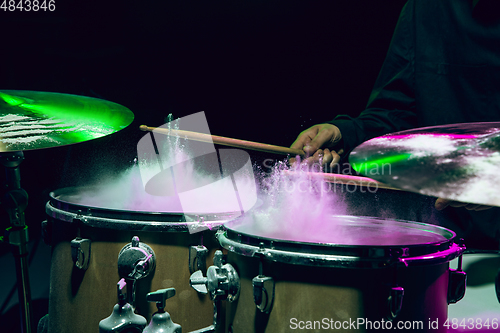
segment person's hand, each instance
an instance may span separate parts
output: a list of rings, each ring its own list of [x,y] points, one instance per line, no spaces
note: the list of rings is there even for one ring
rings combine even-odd
[[[307,165],[311,165],[315,163],[320,163],[323,165],[329,165],[332,167],[339,162],[341,151],[332,150],[335,146],[342,138],[340,130],[337,126],[330,124],[317,124],[300,133],[296,140],[289,148],[302,149],[306,154],[304,161]],[[290,162],[292,165],[296,163],[296,159],[291,157]]]
[[[490,209],[494,207],[490,206],[478,204],[465,203],[457,201],[450,200],[442,198],[438,198],[435,203],[435,208],[438,210],[442,210],[449,206],[454,207],[463,207],[467,209],[468,210],[480,211]]]

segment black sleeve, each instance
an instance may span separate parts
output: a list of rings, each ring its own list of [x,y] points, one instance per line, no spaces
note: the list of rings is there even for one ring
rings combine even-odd
[[[371,138],[385,134],[415,127],[418,123],[415,110],[414,75],[414,28],[413,1],[409,1],[403,9],[397,24],[387,55],[369,99],[366,109],[356,119],[346,115],[340,115],[330,122],[338,127],[342,134],[344,149],[347,156],[357,145]]]

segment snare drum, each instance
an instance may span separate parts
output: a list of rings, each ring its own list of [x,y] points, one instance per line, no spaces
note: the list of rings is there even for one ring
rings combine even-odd
[[[262,223],[254,223],[252,215],[236,219],[226,224],[224,229],[219,230],[217,236],[222,247],[228,250],[227,260],[235,269],[239,275],[241,287],[238,300],[228,304],[226,316],[226,327],[229,332],[255,332],[326,331],[331,330],[347,332],[379,331],[385,329],[404,332],[446,332],[447,306],[461,297],[465,291],[465,273],[449,269],[449,262],[463,253],[465,246],[454,242],[455,234],[450,230],[437,226],[421,223],[362,217],[332,216],[330,223],[320,230],[298,235],[286,230],[267,232]]]
[[[46,235],[53,247],[51,266],[49,310],[49,332],[53,333],[72,332],[99,332],[99,321],[110,315],[117,300],[117,283],[120,279],[117,263],[119,253],[125,245],[129,244],[134,236],[138,236],[141,243],[146,244],[154,251],[156,262],[155,269],[146,277],[136,281],[135,313],[143,316],[149,321],[152,314],[157,311],[155,304],[146,302],[147,293],[166,288],[176,288],[176,296],[167,300],[165,311],[169,312],[173,321],[181,325],[184,333],[209,326],[213,323],[214,313],[213,302],[205,295],[200,295],[189,286],[190,273],[202,267],[194,261],[204,256],[197,256],[195,249],[202,245],[208,249],[205,263],[206,267],[212,264],[213,253],[219,246],[215,238],[215,228],[234,217],[233,213],[207,214],[186,214],[171,212],[130,211],[111,208],[103,201],[99,206],[82,204],[82,192],[91,193],[99,189],[66,188],[58,190],[50,194],[50,199],[46,206],[46,211],[49,217]],[[90,256],[87,269],[82,269],[76,266],[85,266],[83,262],[76,265],[72,259],[72,240],[78,237],[80,243],[81,239],[90,241]],[[85,261],[86,248],[77,248],[82,253],[78,260]],[[199,227],[205,227],[202,232],[192,232]]]

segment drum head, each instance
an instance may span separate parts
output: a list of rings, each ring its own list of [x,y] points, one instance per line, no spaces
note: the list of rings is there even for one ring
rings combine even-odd
[[[334,266],[340,265],[360,267],[371,266],[382,267],[412,257],[448,252],[455,247],[457,251],[452,251],[452,257],[460,255],[462,247],[453,243],[456,234],[452,231],[441,227],[423,223],[366,217],[346,216],[331,216],[326,223],[322,223],[321,229],[296,232],[284,223],[280,223],[281,228],[276,228],[271,220],[266,223],[258,222],[255,216],[248,215],[225,224],[225,231],[219,233],[219,239],[222,245],[231,251],[244,255],[251,256],[261,253],[265,253],[265,257],[271,260],[302,264]],[[445,260],[450,259],[447,254]],[[311,260],[307,261],[307,255]]]
[[[268,225],[267,229],[265,224],[259,223],[250,223],[250,217],[240,219],[227,223],[226,227],[234,232],[250,235],[257,237],[284,241],[304,243],[317,243],[332,246],[340,245],[355,246],[396,246],[403,245],[408,246],[426,244],[433,244],[445,242],[456,236],[453,232],[442,227],[421,223],[365,217],[347,216],[331,216],[328,223],[323,223],[321,230],[310,230],[306,233],[296,234],[292,228],[286,228],[286,223],[279,229]]]
[[[94,227],[127,230],[158,231],[192,231],[198,228],[205,229],[219,226],[239,216],[241,212],[182,212],[181,206],[177,198],[169,197],[155,197],[144,193],[137,195],[107,192],[107,188],[91,187],[69,187],[50,192],[50,199],[46,206],[47,215],[62,221],[71,222],[76,219],[87,225]]]

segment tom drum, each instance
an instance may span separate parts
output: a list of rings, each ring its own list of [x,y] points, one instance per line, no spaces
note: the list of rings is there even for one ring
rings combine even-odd
[[[192,214],[116,209],[104,202],[88,205],[82,196],[100,192],[95,188],[64,188],[51,193],[45,209],[49,217],[46,228],[46,235],[53,247],[51,266],[49,310],[49,332],[99,332],[99,321],[110,315],[117,300],[117,283],[123,275],[133,280],[135,274],[144,273],[144,264],[139,273],[118,265],[120,251],[134,247],[132,237],[138,236],[140,246],[127,254],[133,261],[134,253],[144,252],[151,261],[146,267],[151,273],[135,281],[135,313],[144,316],[148,321],[156,309],[155,304],[146,302],[147,293],[166,288],[176,288],[176,295],[167,300],[165,310],[169,312],[173,321],[181,325],[184,333],[209,326],[213,323],[214,310],[213,303],[208,296],[197,293],[189,284],[190,274],[198,270],[205,270],[212,262],[213,253],[219,246],[215,238],[215,231],[220,225],[234,217],[233,213]],[[154,253],[154,259],[149,258],[148,253]]]
[[[376,331],[386,329],[393,331],[446,332],[447,304],[460,300],[465,290],[465,273],[449,268],[449,261],[460,256],[466,248],[455,240],[455,234],[450,230],[437,226],[422,223],[349,216],[332,216],[330,223],[321,230],[312,230],[306,233],[293,234],[293,230],[272,230],[272,224],[267,229],[263,223],[254,223],[254,216],[248,215],[225,224],[225,228],[218,231],[217,236],[222,247],[228,250],[227,263],[231,264],[239,276],[240,286],[238,299],[227,305],[226,326],[228,332],[286,332],[303,330],[308,332],[330,330],[349,332]]]

